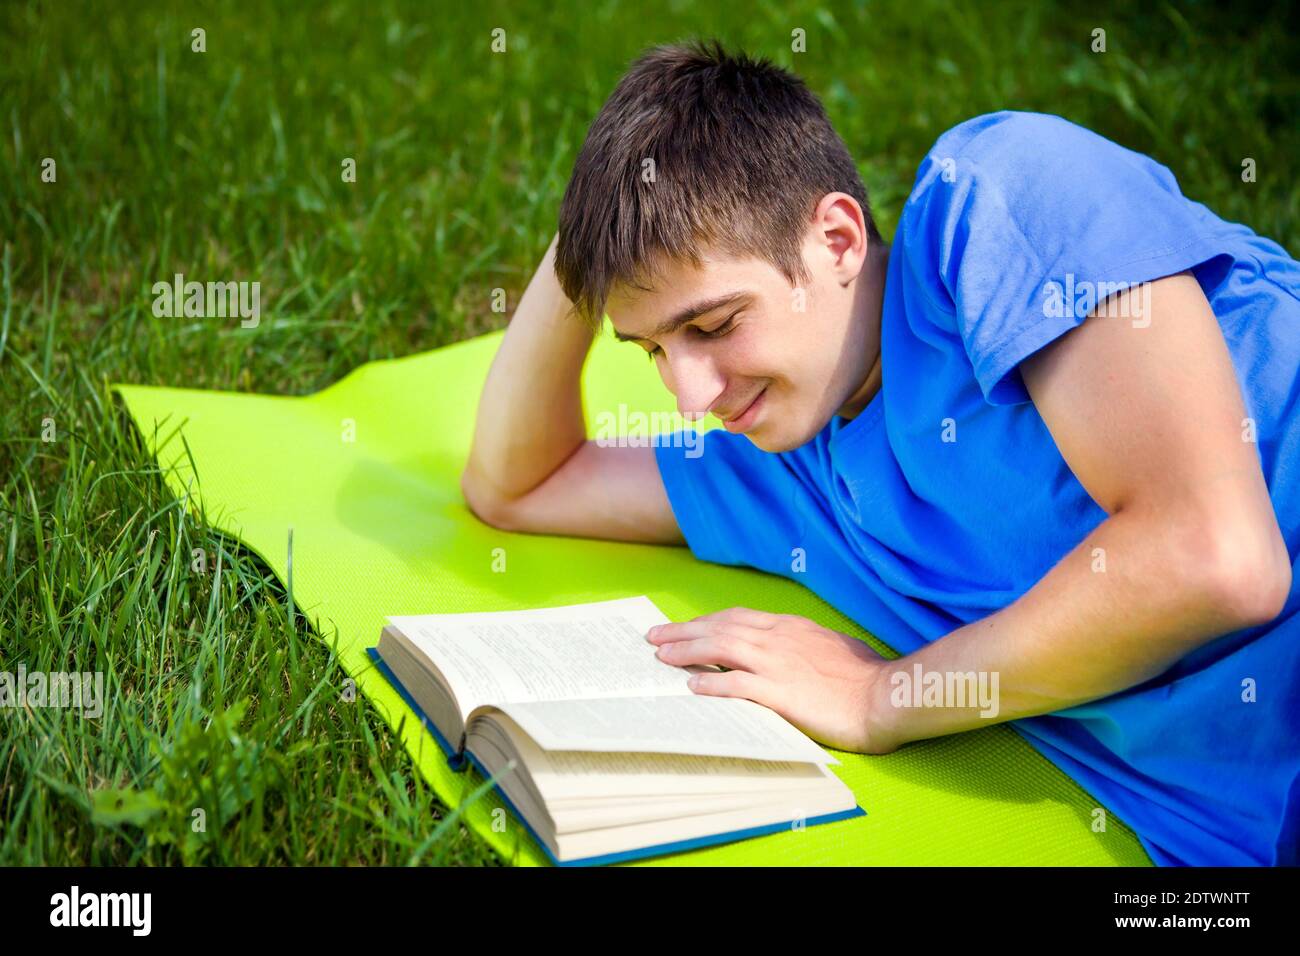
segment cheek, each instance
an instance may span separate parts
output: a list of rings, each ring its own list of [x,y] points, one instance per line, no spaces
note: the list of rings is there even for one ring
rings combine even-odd
[[[729,369],[738,377],[753,382],[765,381],[776,390],[786,392],[799,387],[801,382],[809,378],[809,371],[804,365],[805,358],[801,354],[799,341],[779,340],[752,346],[737,354]]]

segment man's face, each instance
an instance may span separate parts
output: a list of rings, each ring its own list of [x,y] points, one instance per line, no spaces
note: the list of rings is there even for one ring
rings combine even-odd
[[[812,439],[862,386],[876,357],[877,337],[854,302],[861,283],[855,280],[863,259],[819,230],[810,230],[803,252],[812,277],[809,286],[796,290],[774,266],[762,260],[705,256],[700,269],[678,261],[662,263],[649,292],[617,285],[605,305],[619,339],[635,338],[637,346],[651,353],[666,387],[677,397],[680,415],[715,414],[729,431],[744,433],[757,447],[772,453],[796,448]],[[673,318],[685,320],[671,331],[660,328]]]

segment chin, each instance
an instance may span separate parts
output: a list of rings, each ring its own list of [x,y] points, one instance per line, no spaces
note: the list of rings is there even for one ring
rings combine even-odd
[[[793,417],[788,413],[773,406],[762,410],[760,420],[749,430],[741,434],[761,450],[771,453],[791,451],[809,442],[822,431],[830,418],[822,422]]]
[[[792,450],[805,444],[808,439],[800,439],[798,435],[793,435],[789,433],[776,433],[770,429],[758,428],[744,434],[758,449],[771,453],[778,453]]]

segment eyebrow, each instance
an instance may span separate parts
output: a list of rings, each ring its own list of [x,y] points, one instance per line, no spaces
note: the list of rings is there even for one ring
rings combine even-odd
[[[648,336],[629,335],[620,332],[614,327],[615,338],[622,342],[638,342],[670,334],[685,323],[741,299],[752,296],[751,290],[742,289],[725,293],[708,299],[697,301],[662,323],[650,332]]]

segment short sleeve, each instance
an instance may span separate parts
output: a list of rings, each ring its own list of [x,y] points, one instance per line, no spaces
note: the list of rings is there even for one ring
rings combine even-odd
[[[1016,404],[1030,400],[1016,367],[1023,359],[1084,321],[1097,305],[1122,290],[1192,268],[1224,253],[1224,224],[1203,207],[1184,198],[1168,168],[1059,117],[1042,114],[1004,112],[969,120],[940,137],[922,164],[900,222],[899,237],[937,317],[961,338],[983,396],[991,404]],[[1133,296],[1134,320],[1140,323],[1141,296]]]
[[[730,565],[744,565],[779,574],[789,574],[791,545],[801,540],[801,516],[808,513],[808,489],[805,472],[799,467],[798,452],[775,453],[762,450],[743,435],[715,429],[696,434],[690,444],[682,440],[684,432],[662,437],[655,449],[656,459],[674,515],[692,553],[701,560]]]

